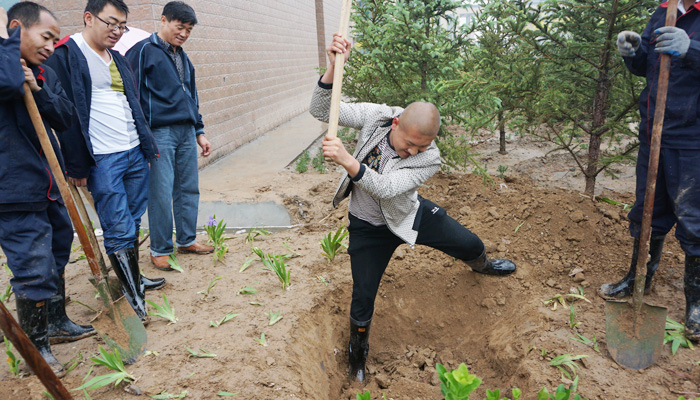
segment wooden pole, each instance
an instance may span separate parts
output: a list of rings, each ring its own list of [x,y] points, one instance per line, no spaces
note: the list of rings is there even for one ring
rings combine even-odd
[[[658,166],[661,141],[665,112],[670,71],[671,56],[667,54],[661,54],[660,69],[657,87],[657,92],[651,142],[642,221],[638,262],[637,263],[633,297],[633,305],[638,314],[641,310],[647,271],[647,265],[654,201],[658,171]],[[669,0],[667,9],[665,26],[675,26],[678,0]]]
[[[335,58],[334,69],[333,86],[331,96],[331,103],[329,119],[329,126],[327,136],[334,138],[337,137],[339,118],[339,111],[344,71],[345,59],[344,54],[338,54]],[[338,32],[343,38],[347,38],[349,30],[349,22],[352,5],[352,0],[342,0],[340,23]]]

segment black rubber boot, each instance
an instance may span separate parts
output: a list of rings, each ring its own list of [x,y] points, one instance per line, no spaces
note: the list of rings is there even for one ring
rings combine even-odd
[[[108,255],[114,271],[121,283],[123,293],[138,316],[142,320],[146,317],[145,290],[141,277],[139,267],[134,252],[134,248],[127,248]]]
[[[48,328],[49,339],[51,344],[76,341],[93,335],[96,333],[93,327],[88,325],[79,325],[72,321],[67,315],[65,309],[66,298],[65,295],[65,276],[60,276],[58,284],[58,294],[47,300],[48,306],[48,319],[49,323]]]
[[[481,256],[474,260],[468,261],[466,262],[472,269],[475,272],[483,274],[501,276],[510,274],[516,271],[516,266],[512,261],[504,259],[500,259],[488,260],[485,249]]]
[[[135,256],[137,261],[139,260],[139,249],[140,245],[139,234],[139,229],[136,230],[134,245],[133,247],[134,247]]]
[[[49,342],[48,327],[48,301],[43,301],[37,302],[21,296],[16,296],[16,303],[18,319],[19,324],[44,359],[49,365],[59,378],[65,375],[64,367],[55,357],[52,353]],[[25,368],[28,372],[31,368]]]
[[[349,376],[350,380],[354,380],[363,384],[366,383],[366,376],[365,367],[369,349],[369,336],[371,320],[363,323],[356,323],[351,318],[350,325],[349,358],[350,371]]]
[[[147,291],[156,290],[161,288],[165,286],[166,282],[165,278],[158,278],[152,279],[148,278],[143,275],[141,275],[141,280],[144,286],[144,290]]]
[[[685,274],[684,279],[685,287],[686,309],[686,337],[696,342],[700,340],[700,257],[686,256],[685,263]]]
[[[148,278],[141,274],[141,279],[143,284],[146,291],[156,290],[161,288],[165,286],[166,282],[165,278],[158,278],[152,279]],[[139,231],[137,228],[136,233],[136,238],[133,246],[136,260],[138,263],[139,257],[139,247],[140,243],[139,236]]]
[[[619,282],[605,284],[600,287],[599,295],[606,299],[621,299],[632,295],[636,273],[636,268],[638,260],[640,242],[639,238],[634,238],[633,251],[630,268],[627,274]],[[652,279],[658,267],[662,253],[665,235],[652,236],[650,241],[649,250],[650,257],[647,263],[647,272],[645,284],[645,294],[649,294],[652,286]]]

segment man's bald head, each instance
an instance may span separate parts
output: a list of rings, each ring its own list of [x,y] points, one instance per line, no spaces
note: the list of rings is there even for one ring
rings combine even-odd
[[[439,131],[441,122],[440,118],[440,114],[437,108],[434,104],[426,102],[413,102],[406,108],[399,118],[399,126],[404,129],[412,128],[417,130],[421,135],[435,137]]]

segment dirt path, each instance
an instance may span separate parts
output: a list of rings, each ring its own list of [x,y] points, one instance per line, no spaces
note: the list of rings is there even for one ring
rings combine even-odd
[[[506,173],[507,182],[495,176],[495,186],[484,186],[479,175],[438,173],[419,193],[445,207],[449,213],[483,239],[491,256],[512,258],[519,267],[515,275],[499,278],[474,274],[466,265],[430,248],[401,246],[395,254],[380,288],[370,340],[369,383],[365,389],[346,383],[348,316],[351,285],[348,254],[342,254],[331,264],[322,257],[318,244],[323,235],[346,223],[347,204],[334,211],[329,204],[339,173],[311,173],[281,172],[275,179],[262,183],[250,197],[260,200],[275,199],[287,205],[297,228],[257,239],[254,244],[263,251],[299,255],[289,260],[292,285],[284,293],[276,277],[255,260],[243,273],[238,271],[251,252],[244,234],[234,234],[225,260],[215,265],[210,256],[179,255],[185,273],[165,273],[169,285],[157,292],[149,292],[148,299],[160,303],[166,294],[180,320],[175,324],[153,317],[148,327],[150,353],[126,369],[138,378],[136,385],[144,394],[187,392],[187,399],[216,399],[219,391],[238,393],[236,399],[354,399],[358,391],[371,390],[372,398],[413,399],[441,399],[435,365],[436,361],[454,369],[462,362],[485,381],[472,398],[483,398],[487,389],[520,387],[528,400],[545,385],[550,391],[565,380],[548,361],[560,354],[588,355],[578,364],[579,392],[589,399],[676,399],[682,392],[697,396],[700,373],[696,351],[681,349],[673,357],[668,346],[659,363],[639,373],[618,366],[606,355],[603,301],[594,292],[601,284],[621,277],[628,267],[631,245],[624,212],[620,206],[594,202],[575,191],[555,188],[531,175],[552,176],[544,172],[535,173],[526,163],[536,163],[527,146],[536,144],[520,143],[520,162],[513,161]],[[675,238],[669,237],[649,302],[669,307],[669,317],[682,322],[684,309],[682,290],[683,256]],[[78,387],[89,370],[101,341],[97,337],[53,347],[59,360],[66,362],[82,354],[83,361],[62,380],[68,388]],[[5,367],[0,368],[0,399],[42,399],[42,389],[36,377],[14,378]],[[96,309],[100,305],[89,282],[85,260],[68,265],[68,292],[71,298]],[[576,327],[570,328],[570,309],[560,306],[554,311],[542,301],[574,291],[580,286],[591,303],[577,301],[574,305]],[[632,202],[630,179],[602,184],[615,189],[610,195],[620,202]],[[133,399],[122,387],[100,389],[90,394],[95,399]],[[76,321],[87,323],[95,313],[75,302],[67,309]],[[590,339],[595,335],[600,352],[571,339],[578,333]],[[487,143],[476,148],[495,165],[502,164]],[[141,266],[146,276],[162,276],[146,262],[147,251],[143,249]],[[208,322],[223,318],[230,310],[239,316],[215,329]],[[217,354],[212,358],[189,357],[188,348]],[[206,298],[200,293],[214,277],[222,277]],[[569,169],[564,159],[547,159],[552,168]],[[271,327],[268,314],[272,310],[284,317]],[[236,294],[244,286],[258,289],[256,294]],[[91,376],[108,373],[104,367],[94,367]],[[254,341],[265,333],[267,347]],[[0,274],[0,288],[7,286],[7,276]]]

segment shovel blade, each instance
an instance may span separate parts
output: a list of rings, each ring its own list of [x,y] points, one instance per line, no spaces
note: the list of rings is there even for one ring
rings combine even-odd
[[[137,360],[138,356],[144,353],[146,349],[147,339],[147,332],[142,322],[124,296],[122,297],[100,313],[91,323],[95,329],[109,347],[118,350],[125,364],[132,364]]]
[[[653,306],[643,303],[640,311],[636,312],[631,303],[620,301],[606,301],[605,307],[606,321],[606,341],[608,350],[612,358],[619,364],[634,370],[643,369],[653,364],[662,353],[667,309],[663,307]]]

